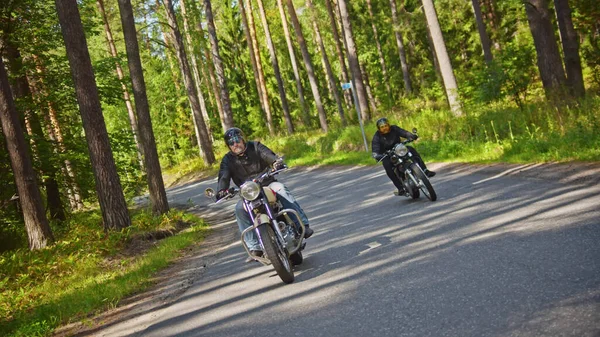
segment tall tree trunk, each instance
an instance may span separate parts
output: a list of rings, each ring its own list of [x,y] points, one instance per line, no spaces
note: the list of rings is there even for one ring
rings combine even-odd
[[[302,113],[303,122],[308,128],[310,125],[310,114],[309,109],[305,101],[303,87],[301,82],[301,78],[299,72],[292,40],[291,37],[288,26],[288,24],[283,5],[282,0],[277,0],[279,10],[283,28],[284,34],[286,41],[287,45],[294,76],[296,83],[297,90],[299,98],[299,103]]]
[[[43,132],[39,116],[34,112],[27,108],[24,112],[26,123],[31,135],[30,140],[32,150],[40,165],[40,180],[45,185],[47,206],[51,219],[65,220],[65,215],[56,178],[58,170],[50,160],[52,151]],[[25,73],[20,52],[10,41],[5,41],[4,47],[10,70],[15,77],[14,93],[17,100],[33,101],[33,97],[27,77]]]
[[[479,1],[481,0],[472,0],[472,5],[476,22],[477,24],[479,35],[485,60],[489,65],[493,60],[493,56],[492,56],[490,40],[486,31],[486,28],[484,23]]]
[[[558,46],[554,34],[554,30],[551,21],[551,16],[548,7],[548,0],[530,0],[524,3],[537,54],[537,63],[545,92],[548,99],[555,99],[557,92],[561,91],[566,83],[566,79],[564,70],[560,56]]]
[[[285,0],[293,27],[295,31],[297,40],[299,45],[308,76],[311,89],[318,112],[321,130],[326,133],[328,131],[327,118],[322,102],[314,69],[308,49],[307,45],[302,32],[301,26],[296,14],[295,9],[291,0]]]
[[[181,35],[179,29],[171,0],[164,0],[164,3],[167,17],[171,32],[172,38],[179,62],[181,72],[192,111],[195,117],[198,122],[197,125],[199,129],[201,155],[204,161],[207,165],[211,165],[215,162],[215,158],[210,138],[206,129],[204,119],[202,115],[199,100],[196,92],[194,83],[189,66]]]
[[[5,139],[11,163],[13,173],[23,214],[25,226],[27,231],[30,249],[40,249],[45,247],[53,241],[54,239],[45,214],[40,193],[27,148],[10,88],[7,74],[1,56],[0,59],[0,121]]]
[[[120,229],[130,226],[131,222],[115,164],[102,112],[93,70],[79,13],[76,0],[55,0],[56,7],[70,65],[71,72],[85,132],[92,166],[96,182],[96,189],[100,206],[103,216],[105,229]]]
[[[353,89],[356,93],[362,120],[367,121],[370,119],[366,92],[359,64],[357,52],[353,37],[352,28],[346,3],[346,0],[338,0],[338,5],[340,12],[340,16],[342,23],[344,38],[347,48],[349,65],[353,79]]]
[[[45,75],[45,69],[39,59],[36,55],[32,55],[32,57],[36,66],[37,80],[32,83],[33,87],[38,93],[37,97],[46,99],[48,108],[47,113],[44,117],[47,126],[48,134],[51,140],[56,143],[55,153],[65,153],[66,149],[61,127],[58,118],[56,109],[51,101],[47,100],[48,96],[49,96],[43,79]],[[75,174],[75,171],[69,159],[65,159],[61,170],[66,178],[67,186],[67,192],[69,196],[70,205],[72,209],[77,210],[82,209],[84,205],[82,200],[81,193]]]
[[[234,126],[233,114],[231,106],[230,97],[224,70],[219,50],[218,40],[212,11],[211,0],[204,0],[205,10],[208,30],[212,53],[212,59],[220,91],[220,97],[223,109],[223,132]]]
[[[254,23],[254,16],[252,8],[252,0],[239,0],[249,5],[245,7],[246,17],[248,20],[248,27],[250,31],[250,36],[252,44],[252,52],[256,61],[256,65],[258,73],[258,80],[260,87],[261,99],[264,106],[267,119],[267,127],[271,135],[275,135],[275,129],[273,126],[273,119],[271,111],[271,104],[269,101],[269,93],[265,79],[265,75],[263,69],[260,54],[260,48],[258,44],[258,39],[256,35],[256,26]],[[287,100],[285,104],[287,105]]]
[[[437,57],[433,40],[430,29],[427,29],[427,35],[429,50],[430,51],[434,67],[437,81],[443,86],[444,86],[443,80],[442,78],[440,66]],[[421,6],[422,12],[426,19],[426,15],[425,10],[423,6]]]
[[[335,43],[338,59],[340,66],[341,78],[344,83],[348,83],[349,81],[348,71],[346,65],[345,56],[346,54],[342,45],[342,41],[338,32],[338,28],[336,16],[332,7],[331,0],[325,0],[325,2],[330,22],[332,33]],[[346,103],[348,107],[353,107],[353,101],[352,96],[350,92],[344,89],[344,98]],[[338,8],[336,4],[336,13]]]
[[[240,0],[241,3],[245,3],[248,5],[245,7],[246,17],[248,20],[248,24],[252,47],[251,51],[254,55],[256,61],[261,97],[265,109],[267,126],[271,135],[275,134],[272,117],[271,107],[263,69],[256,31],[256,30],[251,0]],[[287,101],[284,102],[282,97],[282,104],[287,110]],[[289,124],[291,125],[291,120]]]
[[[115,67],[121,86],[123,92],[123,96],[128,113],[130,124],[132,130],[135,143],[138,150],[138,159],[141,167],[145,169],[143,158],[143,148],[139,141],[138,137],[139,133],[137,123],[137,118],[130,97],[129,91],[124,81],[124,74],[119,61],[117,61],[118,54],[106,14],[103,0],[97,0],[98,8],[104,24],[104,27],[109,54],[115,59]]]
[[[245,8],[244,1],[240,0],[238,3],[238,6],[240,14],[248,48],[249,52],[249,55],[253,72],[256,88],[263,117],[266,119],[266,114],[265,105],[263,101],[263,95],[261,85],[259,78],[258,67],[256,58],[254,54],[254,50],[252,38],[249,26]],[[270,130],[271,132],[272,126]]]
[[[201,37],[202,41],[201,45],[206,46],[206,48],[202,48],[204,52],[205,62],[205,67],[202,67],[203,71],[203,77],[206,78],[206,70],[207,68],[210,80],[210,85],[206,82],[207,87],[211,87],[214,98],[219,114],[222,127],[223,129],[224,125],[223,123],[225,114],[222,102],[220,98],[220,91],[217,79],[215,72],[212,58],[212,54],[209,50],[208,45],[209,42],[205,42],[205,32],[199,19],[196,27],[198,32]],[[211,97],[209,92],[209,98]]]
[[[200,106],[205,122],[205,126],[210,138],[212,139],[212,133],[210,127],[210,119],[203,94],[201,88],[201,79],[199,73],[197,60],[196,56],[194,52],[194,44],[191,36],[185,2],[184,0],[180,0],[180,5],[184,28],[184,33],[188,47],[190,56],[191,62],[192,73],[194,78],[195,86],[199,100]]]
[[[568,0],[554,0],[555,7],[560,34],[563,49],[565,69],[566,69],[567,83],[572,94],[576,97],[583,97],[585,94],[585,90],[582,72],[581,60],[579,53],[579,42],[577,33],[574,28],[571,15],[571,11]]]
[[[388,97],[388,101],[393,101],[393,97],[392,92],[387,73],[387,69],[385,61],[384,56],[378,34],[377,28],[375,24],[375,20],[372,8],[371,0],[367,0],[368,11],[371,22],[371,26],[373,31],[373,37],[375,41],[379,58],[379,61],[382,68],[383,79]]]
[[[141,62],[133,12],[130,0],[119,0],[119,8],[127,54],[128,64],[136,106],[138,127],[142,145],[147,176],[147,181],[149,189],[149,195],[153,213],[158,214],[163,214],[169,211],[169,208],[157,151],[155,138],[153,133],[145,82]]]
[[[404,46],[403,39],[402,35],[400,31],[400,26],[397,13],[396,0],[390,0],[391,9],[394,28],[395,37],[398,49],[399,58],[400,58],[401,65],[403,76],[405,92],[408,94],[412,94],[412,85],[410,77],[409,67],[406,58],[406,54]]]
[[[311,0],[306,0],[307,5],[311,11],[311,17],[316,40],[322,57],[322,61],[329,86],[329,90],[334,99],[335,100],[342,125],[345,126],[347,122],[344,113],[339,93],[337,88],[336,79],[333,73],[329,59],[326,52],[323,40],[321,36],[319,28],[317,23],[316,10]]]
[[[452,112],[455,116],[462,116],[463,112],[458,94],[458,88],[451,63],[445,45],[434,5],[432,0],[422,0],[424,10],[430,32],[439,64],[450,108]]]
[[[261,20],[264,30],[270,55],[271,62],[273,67],[274,73],[277,81],[279,93],[284,113],[284,118],[286,123],[288,134],[292,134],[294,130],[289,109],[287,98],[285,93],[284,84],[279,67],[276,52],[271,36],[270,31],[264,9],[263,5],[262,0],[257,0],[259,8],[259,12]],[[249,14],[252,15],[252,11],[249,6]]]
[[[377,107],[381,105],[377,98],[373,95],[368,74],[365,69],[364,65],[360,65],[362,75],[364,80],[366,93],[369,100],[370,107],[372,114],[377,114]]]
[[[489,26],[491,30],[491,39],[493,42],[495,50],[500,50],[501,48],[499,41],[501,40],[500,16],[499,16],[495,0],[482,0],[484,8],[482,12],[483,16],[487,19],[485,21],[489,23]]]

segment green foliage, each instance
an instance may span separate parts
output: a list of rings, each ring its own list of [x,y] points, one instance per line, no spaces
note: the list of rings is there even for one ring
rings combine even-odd
[[[198,242],[207,232],[206,224],[193,216],[176,210],[155,218],[148,210],[136,211],[132,216],[132,226],[120,232],[105,233],[102,228],[99,210],[74,214],[69,221],[53,229],[57,240],[54,245],[38,251],[18,250],[0,254],[0,335],[5,336],[46,336],[59,324],[103,308],[116,305],[123,296],[142,289],[149,284],[151,276],[178,256],[180,249]],[[164,239],[144,255],[137,255],[133,249],[146,234],[161,231],[177,232],[185,227],[189,228],[176,236]]]

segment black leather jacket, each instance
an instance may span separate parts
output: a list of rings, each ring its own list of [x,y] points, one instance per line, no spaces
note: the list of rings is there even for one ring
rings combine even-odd
[[[230,151],[223,158],[220,165],[220,169],[218,175],[218,191],[229,188],[231,179],[239,187],[245,182],[255,177],[278,159],[278,156],[270,149],[259,142],[249,141],[246,144],[246,151],[241,155],[236,155]],[[264,183],[267,184],[276,180],[274,179]]]
[[[372,149],[373,157],[379,154],[382,154],[386,151],[392,149],[394,145],[400,141],[400,137],[410,139],[414,137],[414,135],[408,131],[401,128],[395,125],[392,125],[389,132],[386,134],[382,134],[378,130],[374,135],[372,141]]]

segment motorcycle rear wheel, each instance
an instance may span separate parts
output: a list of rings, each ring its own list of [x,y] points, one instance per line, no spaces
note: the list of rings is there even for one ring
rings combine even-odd
[[[435,191],[432,186],[428,178],[423,171],[418,165],[412,163],[411,168],[419,184],[419,187],[421,190],[427,197],[430,201],[434,201],[438,199]]]
[[[269,224],[262,224],[258,229],[267,256],[277,273],[284,283],[289,284],[294,281],[294,274],[292,269],[292,265],[288,257],[287,250],[282,247],[278,242],[275,233]]]

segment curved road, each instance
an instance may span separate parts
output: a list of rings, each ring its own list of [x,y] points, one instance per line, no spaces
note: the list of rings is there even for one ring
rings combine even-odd
[[[432,181],[439,200],[433,203],[422,197],[417,200],[392,196],[392,185],[381,167],[351,167],[290,170],[280,177],[291,189],[309,216],[315,235],[308,240],[304,263],[296,269],[296,282],[285,286],[272,269],[256,263],[244,263],[245,254],[240,244],[234,242],[215,258],[198,280],[172,304],[154,313],[151,323],[140,326],[129,336],[287,336],[475,336],[600,336],[600,187],[596,180],[570,184],[536,176],[535,167],[528,167],[529,175],[510,174],[514,171],[481,172],[459,167],[445,169],[438,165],[438,174]],[[215,186],[215,179],[186,185],[169,190],[170,202],[191,202],[208,211],[220,214],[231,214],[235,202],[213,205],[202,194],[204,188]],[[229,217],[230,226],[235,226],[234,219]]]

